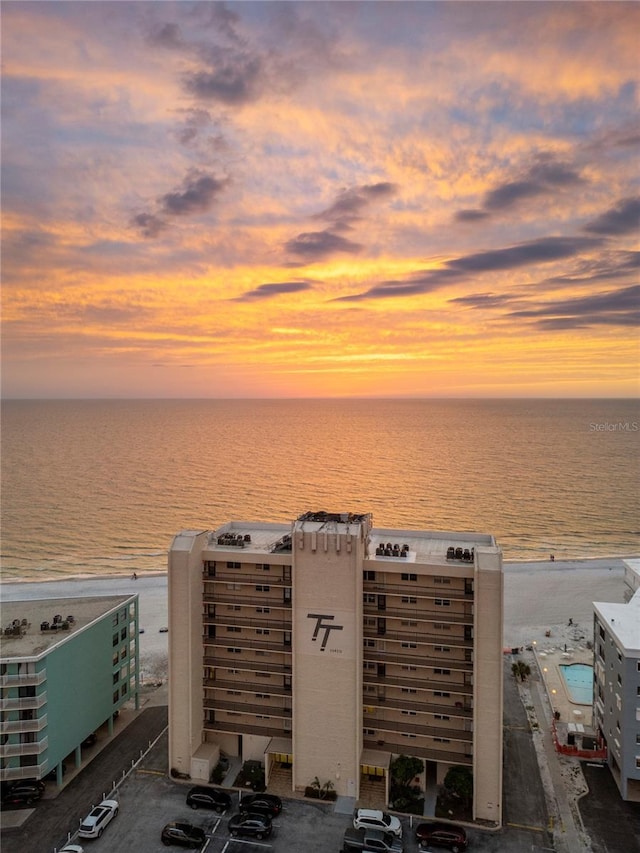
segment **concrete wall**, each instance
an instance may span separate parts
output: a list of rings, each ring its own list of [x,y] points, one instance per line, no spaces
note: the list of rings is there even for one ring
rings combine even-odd
[[[207,532],[183,532],[174,538],[169,554],[168,593],[170,633],[169,642],[168,702],[169,706],[169,767],[181,773],[189,774],[191,770],[191,759],[203,741],[203,675],[202,612],[203,608],[202,551],[207,541]]]
[[[360,524],[351,524],[347,533],[342,523],[326,530],[306,530],[299,524],[294,532],[293,655],[293,784],[296,789],[303,789],[317,776],[322,784],[330,780],[339,795],[358,796],[362,734],[362,588],[363,530]]]

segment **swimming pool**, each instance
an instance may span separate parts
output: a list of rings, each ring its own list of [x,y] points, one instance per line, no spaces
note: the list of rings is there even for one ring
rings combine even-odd
[[[584,705],[591,705],[593,700],[593,666],[586,664],[569,664],[567,665],[559,665],[559,667],[572,702]]]

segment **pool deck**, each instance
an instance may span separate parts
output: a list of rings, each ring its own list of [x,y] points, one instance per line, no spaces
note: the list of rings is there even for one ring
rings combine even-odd
[[[554,637],[545,638],[545,642],[538,642],[534,647],[535,654],[539,669],[543,679],[552,710],[559,713],[558,732],[560,739],[566,742],[566,734],[562,730],[570,723],[582,724],[589,731],[592,724],[592,704],[577,703],[572,699],[560,669],[560,665],[581,664],[593,665],[593,651],[587,647],[584,639],[576,632],[575,636],[569,637],[568,641],[554,642]]]

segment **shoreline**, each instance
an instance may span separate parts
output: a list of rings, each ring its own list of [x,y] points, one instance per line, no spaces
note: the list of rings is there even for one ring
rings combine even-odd
[[[505,573],[515,572],[519,570],[534,571],[569,571],[577,569],[587,569],[596,570],[609,567],[610,564],[618,564],[622,561],[640,559],[640,553],[636,554],[590,557],[580,557],[567,559],[543,560],[503,560],[503,569]],[[133,571],[108,573],[83,573],[53,577],[19,577],[3,578],[0,572],[0,601],[2,597],[2,587],[22,584],[26,585],[56,583],[96,581],[111,581],[132,580]],[[154,570],[135,570],[138,581],[146,578],[167,577],[167,569],[156,569]]]

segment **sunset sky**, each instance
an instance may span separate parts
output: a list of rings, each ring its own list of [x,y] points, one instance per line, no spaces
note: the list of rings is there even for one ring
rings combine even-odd
[[[18,397],[636,396],[638,392],[640,4],[608,2],[313,2],[309,3],[33,2],[2,2],[2,391],[5,398]]]

